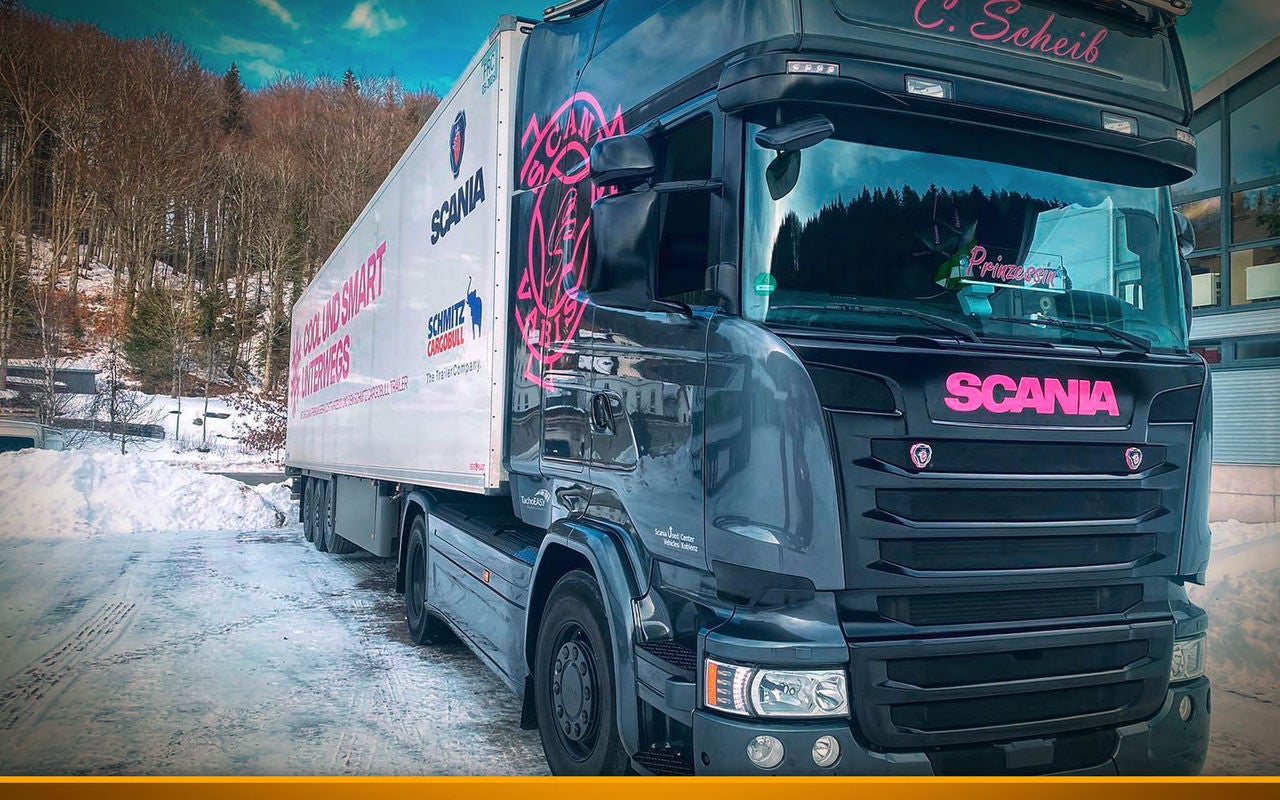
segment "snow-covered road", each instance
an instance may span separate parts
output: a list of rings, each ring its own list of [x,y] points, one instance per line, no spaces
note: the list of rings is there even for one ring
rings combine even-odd
[[[296,527],[256,532],[100,534],[89,538],[0,539],[0,774],[293,775],[332,774],[543,774],[546,770],[537,733],[518,730],[519,703],[492,674],[459,644],[419,649],[408,642],[389,562],[364,556],[331,557],[311,549]]]

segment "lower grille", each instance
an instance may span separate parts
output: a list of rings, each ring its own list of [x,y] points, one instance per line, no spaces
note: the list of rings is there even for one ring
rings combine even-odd
[[[1086,645],[959,655],[942,658],[908,658],[891,661],[886,665],[889,680],[920,688],[939,688],[973,684],[978,677],[985,682],[1021,681],[1075,674],[1096,673],[1127,668],[1152,655],[1149,641],[1139,640]]]
[[[1047,718],[1058,718],[1120,711],[1136,702],[1142,693],[1142,684],[1136,681],[1102,686],[915,704],[896,707],[891,711],[891,719],[895,725],[925,733],[1016,725]]]
[[[1079,617],[1122,613],[1142,600],[1142,588],[1139,584],[1095,587],[1076,587],[1040,590],[917,595],[892,595],[879,597],[877,602],[879,613],[885,618],[913,625],[952,625]]]
[[[930,748],[985,745],[1022,739],[1040,739],[1099,730],[1146,718],[1157,711],[1165,696],[1173,642],[1173,622],[1169,621],[1015,634],[971,636],[897,642],[851,642],[853,694],[859,701],[854,707],[860,732],[876,745],[887,748]],[[1102,760],[1086,748],[1059,765],[1055,769],[1079,769]],[[973,768],[991,773],[1006,772],[1003,760],[991,768]],[[1003,751],[985,753],[982,758],[1003,758]],[[950,762],[949,770],[963,769],[958,762]]]
[[[1009,537],[884,540],[879,545],[881,560],[887,564],[918,571],[1024,570],[1131,564],[1155,555],[1155,535],[1108,535]]]
[[[876,509],[900,519],[920,523],[1029,523],[1136,520],[1160,511],[1159,491],[1145,489],[1092,489],[1088,490],[1026,489],[880,489],[875,492]]]
[[[1004,749],[996,745],[969,747],[953,747],[927,753],[935,776],[1037,775],[1087,769],[1104,763],[1115,753],[1119,736],[1113,731],[1093,731],[1084,733],[1063,735],[1049,740],[1052,750],[1052,759],[1048,763],[1025,767],[1010,767]]]

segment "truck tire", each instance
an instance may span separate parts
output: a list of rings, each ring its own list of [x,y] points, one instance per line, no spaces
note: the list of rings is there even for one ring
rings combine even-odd
[[[416,516],[411,526],[406,556],[404,594],[406,609],[406,622],[410,638],[418,645],[433,644],[445,640],[450,634],[447,625],[433,615],[426,607],[428,572],[427,555],[428,549],[426,518],[421,514]]]
[[[308,542],[313,542],[315,519],[314,504],[315,500],[314,479],[308,477],[304,479],[302,507],[303,538]]]
[[[313,543],[316,550],[322,552],[327,552],[327,531],[329,519],[326,513],[326,500],[328,493],[329,482],[321,479],[316,479],[313,489],[315,493],[313,537]]]
[[[562,577],[551,590],[538,632],[534,668],[535,701],[540,734],[548,765],[554,775],[627,775],[630,761],[617,732],[615,697],[615,675],[610,638],[603,600],[595,579],[585,571],[575,570]]]
[[[328,481],[322,500],[325,523],[325,548],[327,552],[336,555],[343,555],[352,553],[357,549],[356,545],[336,533],[336,481]]]

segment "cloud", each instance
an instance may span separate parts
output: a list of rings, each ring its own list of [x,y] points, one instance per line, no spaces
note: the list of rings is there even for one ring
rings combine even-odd
[[[407,22],[403,17],[395,16],[378,7],[377,0],[364,0],[355,5],[348,19],[343,25],[343,29],[359,31],[365,36],[374,37],[386,32],[397,30],[406,26]]]
[[[283,69],[263,59],[252,59],[240,64],[241,72],[258,77],[259,84],[268,84],[287,72]]]
[[[210,49],[214,52],[226,55],[236,55],[245,56],[265,61],[278,61],[283,59],[284,53],[281,48],[273,44],[242,39],[223,35]]]
[[[265,9],[278,19],[283,24],[293,29],[298,29],[299,25],[293,18],[291,13],[280,4],[279,0],[253,0],[260,6]]]

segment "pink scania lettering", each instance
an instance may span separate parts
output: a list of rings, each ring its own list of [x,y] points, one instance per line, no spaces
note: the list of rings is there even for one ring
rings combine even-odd
[[[993,374],[984,378],[969,372],[956,372],[948,376],[945,383],[947,394],[943,402],[950,410],[962,413],[970,413],[981,410],[999,414],[1033,412],[1040,415],[1096,416],[1100,414],[1116,417],[1120,415],[1116,393],[1111,381],[1101,380],[1042,378],[1028,376],[1017,378],[1001,374]]]

